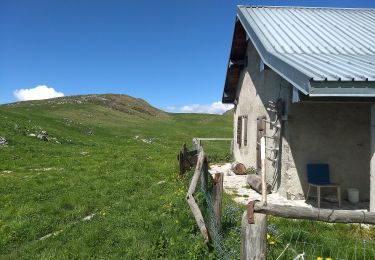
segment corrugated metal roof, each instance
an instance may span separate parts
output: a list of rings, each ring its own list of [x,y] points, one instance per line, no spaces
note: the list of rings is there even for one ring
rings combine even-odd
[[[375,96],[375,9],[314,8],[298,7],[277,7],[239,6],[237,16],[265,63],[306,94],[320,96]]]

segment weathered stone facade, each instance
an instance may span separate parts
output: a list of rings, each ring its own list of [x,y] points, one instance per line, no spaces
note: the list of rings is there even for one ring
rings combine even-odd
[[[268,120],[274,120],[274,114],[266,109],[269,101],[275,102],[279,97],[284,101],[286,120],[282,122],[280,160],[277,168],[272,161],[267,161],[266,168],[268,181],[273,184],[273,189],[288,198],[293,199],[305,198],[307,190],[307,181],[306,164],[311,163],[329,163],[331,180],[341,185],[342,197],[346,198],[346,188],[352,187],[360,189],[360,200],[369,200],[370,178],[370,103],[358,102],[341,102],[305,101],[292,103],[293,86],[271,69],[260,71],[260,65],[261,59],[251,42],[247,46],[247,65],[242,72],[237,90],[237,104],[234,116],[234,158],[248,167],[256,167],[257,123],[257,117],[266,116]],[[237,142],[237,120],[239,116],[247,116],[247,146],[242,141],[241,148]],[[275,142],[271,139],[267,139],[266,147],[275,147]],[[275,128],[271,129],[268,123],[266,131],[268,136],[275,132]]]

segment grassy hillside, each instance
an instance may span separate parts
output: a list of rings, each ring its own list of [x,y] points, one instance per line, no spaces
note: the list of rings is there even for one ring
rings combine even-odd
[[[185,195],[191,175],[178,180],[176,155],[184,141],[190,146],[192,137],[230,137],[232,133],[232,111],[224,115],[169,114],[154,108],[142,100],[123,95],[90,95],[10,104],[0,106],[0,136],[7,139],[8,145],[0,147],[0,259],[85,259],[89,258],[114,259],[152,259],[156,258],[179,259],[214,259],[221,253],[210,249],[202,243],[202,237],[185,201]],[[308,221],[296,221],[269,217],[268,258],[275,259],[284,253],[284,259],[290,259],[305,251],[307,259],[315,259],[319,256],[330,256],[336,259],[375,257],[375,228],[366,229],[359,225],[330,225]],[[240,245],[239,226],[243,210],[224,196],[222,223],[224,239],[222,246],[231,258],[238,258]],[[228,144],[206,143],[205,150],[213,161],[228,159]],[[198,193],[196,199],[201,202],[203,195]]]
[[[8,146],[0,146],[0,258],[26,259],[45,258],[109,258],[146,259],[158,257],[183,259],[209,257],[210,253],[202,243],[202,239],[184,199],[188,180],[177,180],[176,154],[184,141],[190,146],[192,136],[207,137],[230,137],[232,130],[232,116],[168,114],[149,106],[146,102],[123,95],[91,95],[0,105],[0,136],[7,138]],[[212,147],[213,155],[217,147]]]

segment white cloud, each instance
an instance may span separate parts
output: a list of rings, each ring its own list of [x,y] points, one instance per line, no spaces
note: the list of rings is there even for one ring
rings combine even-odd
[[[173,106],[168,106],[164,109],[167,111],[172,112],[176,111],[177,107]]]
[[[233,107],[233,105],[231,104],[223,104],[222,102],[218,101],[219,102],[214,102],[211,104],[198,104],[186,105],[181,107],[169,106],[164,109],[169,112],[192,113],[196,113],[217,114],[222,114]]]
[[[60,97],[64,96],[64,93],[56,91],[54,88],[46,86],[47,85],[39,85],[34,88],[26,89],[18,89],[13,92],[13,94],[17,100],[17,101],[38,100]]]

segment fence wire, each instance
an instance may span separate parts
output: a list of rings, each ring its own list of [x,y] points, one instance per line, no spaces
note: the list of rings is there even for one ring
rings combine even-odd
[[[283,219],[294,224],[288,226],[288,232],[282,233],[285,228],[282,223],[268,225],[267,232],[267,259],[279,260],[283,259],[298,260],[375,260],[375,237],[370,238],[366,237],[362,238],[358,231],[369,227],[361,227],[359,223],[356,226],[357,233],[352,235],[350,239],[336,239],[326,233],[323,235],[308,232],[309,229],[300,224],[304,221]],[[235,222],[242,217],[242,210],[234,204],[229,203],[222,206],[222,224],[225,224],[225,218],[233,218],[232,223],[229,228],[236,233],[238,239],[237,244],[229,243],[225,244],[225,236],[228,232],[228,226],[223,234],[223,227],[219,228],[216,222],[214,212],[214,206],[212,202],[212,181],[210,178],[206,190],[201,182],[196,193],[209,234],[210,239],[210,243],[216,255],[217,259],[240,259],[241,228]],[[322,228],[332,226],[332,224],[325,224],[319,223]]]
[[[210,245],[213,249],[218,260],[219,259],[239,259],[240,255],[240,247],[239,249],[240,241],[240,234],[241,230],[239,226],[234,223],[241,216],[242,210],[238,207],[231,205],[222,205],[222,225],[220,228],[215,220],[214,207],[212,200],[212,183],[209,177],[209,181],[206,190],[199,179],[200,184],[199,186],[200,188],[196,191],[195,196],[199,202],[198,203],[201,209],[209,234],[210,241]],[[228,233],[230,231],[237,233],[236,237],[238,237],[238,242],[234,248],[233,245],[226,245],[224,240],[223,225],[225,228],[225,233]],[[233,222],[231,223],[228,226],[228,222]],[[227,220],[230,218],[232,220]]]
[[[217,255],[220,259],[229,259],[228,253],[223,244],[223,236],[221,232],[220,233],[219,228],[215,220],[214,211],[210,189],[204,190],[203,185],[201,185],[200,191],[203,195],[204,199],[204,202],[206,206],[205,215],[204,217],[207,222],[207,227],[209,231],[211,245],[212,245]]]

